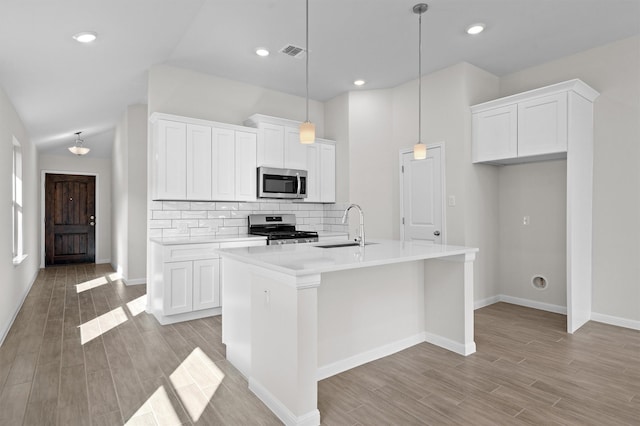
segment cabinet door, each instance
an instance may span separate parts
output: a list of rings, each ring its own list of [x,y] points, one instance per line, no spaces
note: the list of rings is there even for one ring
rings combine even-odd
[[[186,183],[187,187],[186,192],[186,198],[189,200],[211,200],[211,177],[212,171],[211,162],[212,140],[212,131],[211,127],[198,125],[188,124],[186,130]]]
[[[164,314],[168,315],[191,312],[193,308],[193,262],[188,261],[182,262],[173,262],[164,264],[164,295],[163,299],[164,309]]]
[[[320,160],[321,156],[320,149],[320,144],[316,143],[306,146],[307,162],[307,197],[303,200],[306,202],[321,202],[321,171]]]
[[[511,158],[516,158],[518,154],[517,107],[515,104],[479,112],[472,114],[472,159],[473,163],[499,160]]]
[[[256,187],[257,183],[256,178],[257,159],[256,154],[257,135],[255,133],[236,131],[235,136],[235,200],[242,201],[252,201],[256,199],[257,191]]]
[[[280,168],[284,168],[284,126],[265,123],[260,124],[260,129],[262,133],[262,139],[258,147],[257,153],[258,155],[258,165],[263,166]]]
[[[156,124],[154,129],[155,165],[154,199],[181,200],[186,199],[186,124],[164,120],[159,120]]]
[[[567,152],[567,93],[554,94],[518,103],[518,157],[522,157],[563,152]]]
[[[212,308],[221,307],[219,268],[219,259],[210,259],[206,260],[193,261],[193,311]]]
[[[234,200],[235,194],[235,131],[229,129],[215,128],[213,132],[212,155],[212,199],[229,201]]]
[[[336,147],[332,144],[318,144],[320,151],[320,202],[332,203],[335,202],[336,194],[335,182],[336,166]]]
[[[287,127],[286,126],[285,132],[284,167],[288,169],[294,169],[307,170],[308,167],[307,162],[307,150],[308,146],[300,143],[299,128]]]

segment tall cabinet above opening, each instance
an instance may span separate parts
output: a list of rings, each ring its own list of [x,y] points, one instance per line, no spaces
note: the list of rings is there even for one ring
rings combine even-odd
[[[499,165],[514,164],[567,158],[567,206],[566,264],[567,304],[567,331],[573,333],[591,318],[592,264],[593,133],[593,104],[599,93],[579,79],[560,83],[498,99],[472,106],[472,162]]]

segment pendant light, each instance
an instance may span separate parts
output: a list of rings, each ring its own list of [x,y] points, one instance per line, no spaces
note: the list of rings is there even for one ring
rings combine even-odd
[[[67,149],[74,154],[80,156],[84,156],[91,150],[83,145],[83,140],[79,138],[79,135],[83,132],[76,132],[76,137],[75,144]]]
[[[305,49],[306,59],[306,118],[305,122],[301,124],[299,129],[300,143],[303,144],[313,144],[315,141],[315,125],[309,121],[309,12],[308,10],[309,0],[306,0],[306,45]]]
[[[419,47],[418,51],[419,55],[418,78],[418,87],[419,85],[418,94],[418,141],[413,148],[413,155],[415,160],[425,159],[427,152],[426,145],[421,142],[421,97],[422,99],[421,82],[422,77],[421,68],[421,59],[422,41],[421,30],[422,14],[428,10],[428,5],[425,3],[418,3],[413,8],[413,12],[419,16]]]

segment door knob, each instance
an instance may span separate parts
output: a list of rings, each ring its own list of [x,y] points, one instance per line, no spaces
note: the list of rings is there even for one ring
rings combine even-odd
[[[96,216],[92,215],[90,217],[91,220],[95,219],[95,217]]]
[[[90,226],[95,226],[95,222],[91,221],[93,222],[90,222]]]
[[[439,236],[440,235],[440,231],[436,230],[436,232],[435,230],[433,234],[436,236]]]

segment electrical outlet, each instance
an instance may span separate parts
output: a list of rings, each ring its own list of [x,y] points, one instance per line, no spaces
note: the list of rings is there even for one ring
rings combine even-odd
[[[530,223],[530,217],[528,216],[524,216],[523,219],[523,225],[529,225]]]
[[[448,198],[448,206],[456,206],[456,200],[455,195],[449,195]]]
[[[186,222],[179,222],[177,228],[179,233],[183,233],[184,234],[188,233],[188,227]]]

